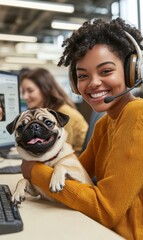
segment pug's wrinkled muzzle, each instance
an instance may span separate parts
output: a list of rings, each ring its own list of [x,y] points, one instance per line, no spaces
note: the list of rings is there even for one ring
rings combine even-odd
[[[35,123],[31,123],[20,135],[20,136],[16,138],[17,144],[26,150],[31,152],[35,154],[41,154],[49,150],[53,146],[57,139],[59,133],[57,129],[55,130],[50,130],[46,128],[38,123],[34,122]]]

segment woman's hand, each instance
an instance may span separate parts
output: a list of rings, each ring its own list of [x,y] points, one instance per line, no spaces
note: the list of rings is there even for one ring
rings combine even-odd
[[[30,182],[31,178],[31,172],[32,168],[36,162],[37,161],[30,161],[22,160],[21,170],[24,178],[28,179]]]

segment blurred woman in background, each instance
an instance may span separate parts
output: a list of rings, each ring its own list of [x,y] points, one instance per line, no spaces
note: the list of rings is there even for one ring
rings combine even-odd
[[[52,109],[56,111],[59,111],[68,115],[69,115],[70,119],[68,123],[65,127],[66,131],[67,129],[68,135],[67,142],[71,144],[72,145],[74,149],[76,154],[79,155],[82,149],[82,148],[87,131],[88,127],[88,125],[86,121],[82,115],[76,108],[76,107],[72,101],[62,88],[56,81],[52,74],[47,70],[43,68],[37,68],[35,69],[27,70],[21,74],[20,81],[21,90],[23,99],[24,99],[27,105],[28,109],[40,108],[47,108]]]
[[[1,98],[0,101],[0,121],[5,121],[5,111]]]

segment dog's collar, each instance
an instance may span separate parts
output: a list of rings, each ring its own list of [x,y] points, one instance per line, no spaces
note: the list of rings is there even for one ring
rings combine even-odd
[[[60,150],[56,155],[49,159],[45,161],[44,162],[44,163],[49,162],[56,158],[60,152],[62,150]]]

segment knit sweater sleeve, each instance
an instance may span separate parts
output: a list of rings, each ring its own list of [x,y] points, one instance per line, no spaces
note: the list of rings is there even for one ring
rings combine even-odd
[[[143,112],[142,106],[135,112],[132,108],[123,114],[117,122],[116,132],[112,139],[112,143],[106,144],[111,146],[106,158],[102,164],[102,159],[100,156],[97,162],[98,178],[97,186],[93,187],[87,184],[83,184],[73,180],[66,180],[65,188],[59,193],[51,193],[49,190],[49,184],[52,173],[53,170],[51,168],[39,163],[35,164],[32,170],[32,183],[37,185],[43,189],[47,194],[68,206],[85,214],[93,219],[110,228],[113,228],[121,219],[126,213],[131,206],[133,201],[141,190],[143,183],[143,149],[142,145],[143,141],[143,115],[141,111]],[[89,147],[94,143],[90,143],[88,149],[83,157],[91,156],[91,151],[94,151]],[[98,161],[100,162],[100,168],[98,168]],[[123,119],[119,125],[120,119]],[[92,152],[94,156],[96,152]],[[102,157],[103,148],[101,153],[100,151]]]

